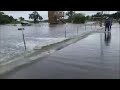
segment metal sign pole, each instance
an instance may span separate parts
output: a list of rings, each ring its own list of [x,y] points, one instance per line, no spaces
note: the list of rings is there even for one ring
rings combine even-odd
[[[96,28],[96,22],[95,24],[95,30]]]
[[[25,49],[26,51],[26,44],[24,36],[23,30],[22,28],[22,32],[23,40]]]
[[[92,29],[92,23],[91,25],[91,31]]]
[[[86,29],[86,23],[85,25],[85,31]]]
[[[100,27],[102,27],[103,16],[103,12],[102,10],[101,15]]]
[[[77,36],[78,34],[78,25],[77,27]]]
[[[65,27],[65,39],[66,37],[66,25]]]

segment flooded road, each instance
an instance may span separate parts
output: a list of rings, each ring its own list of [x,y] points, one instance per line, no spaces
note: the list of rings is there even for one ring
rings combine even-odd
[[[38,24],[30,26],[24,26],[25,30],[23,31],[24,33],[27,49],[26,53],[27,52],[28,52],[34,48],[35,46],[43,44],[47,42],[47,41],[52,42],[54,40],[61,38],[65,38],[65,30],[66,32],[66,37],[69,37],[77,35],[86,31],[93,30],[99,28],[99,27],[97,24],[96,26],[92,25],[75,24],[68,24],[54,25],[50,25],[47,23],[40,23],[42,24]],[[24,54],[25,50],[24,51],[24,46],[22,34],[22,31],[19,31],[18,28],[22,27],[22,26],[18,24],[17,26],[7,25],[0,25],[0,63],[1,63],[7,60],[11,57],[22,54]]]
[[[117,28],[120,26],[116,25],[117,27],[115,29],[114,25],[110,34],[110,32],[106,33],[98,33],[90,35],[86,38],[81,40],[62,49],[58,51],[43,59],[38,59],[39,61],[35,63],[33,63],[27,66],[23,66],[22,68],[17,69],[12,72],[6,74],[2,76],[0,76],[0,78],[25,79],[120,79],[120,28]]]

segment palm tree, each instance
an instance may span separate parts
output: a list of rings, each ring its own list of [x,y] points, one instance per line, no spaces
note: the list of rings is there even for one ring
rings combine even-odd
[[[33,19],[35,24],[36,23],[38,22],[39,19],[41,21],[43,19],[42,16],[41,17],[37,11],[35,11],[31,14],[29,14],[29,19]]]

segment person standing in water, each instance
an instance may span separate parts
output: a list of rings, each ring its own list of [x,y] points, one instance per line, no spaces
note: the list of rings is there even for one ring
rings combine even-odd
[[[109,28],[111,31],[112,23],[112,18],[109,18],[110,22],[109,20],[110,23]]]
[[[118,21],[119,25],[120,23],[120,18]]]
[[[110,31],[110,27],[111,23],[109,18],[107,17],[105,21],[105,32],[107,28],[109,32]]]

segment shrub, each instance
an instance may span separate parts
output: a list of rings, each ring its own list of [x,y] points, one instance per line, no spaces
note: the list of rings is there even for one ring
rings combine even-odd
[[[75,14],[73,17],[73,23],[85,23],[86,19],[85,16],[79,13],[80,14]]]

